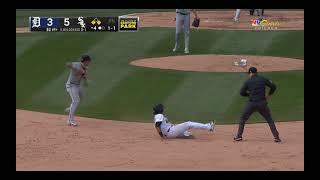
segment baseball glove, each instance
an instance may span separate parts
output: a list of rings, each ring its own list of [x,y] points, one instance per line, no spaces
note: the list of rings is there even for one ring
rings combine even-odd
[[[195,18],[192,24],[193,27],[199,27],[200,23],[200,18]]]

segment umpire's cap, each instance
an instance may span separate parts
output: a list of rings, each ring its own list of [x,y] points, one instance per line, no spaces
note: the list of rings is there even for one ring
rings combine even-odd
[[[248,74],[253,73],[257,73],[258,72],[257,68],[253,67],[250,67],[248,71]]]
[[[87,61],[91,61],[91,57],[88,55],[83,55],[81,58],[81,62]]]
[[[158,114],[162,114],[164,110],[164,106],[162,104],[158,104],[154,106],[153,109],[153,113],[154,115]]]

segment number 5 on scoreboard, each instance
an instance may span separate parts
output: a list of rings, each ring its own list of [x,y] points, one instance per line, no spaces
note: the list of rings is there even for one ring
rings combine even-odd
[[[70,24],[69,18],[64,18],[64,26],[69,26]]]

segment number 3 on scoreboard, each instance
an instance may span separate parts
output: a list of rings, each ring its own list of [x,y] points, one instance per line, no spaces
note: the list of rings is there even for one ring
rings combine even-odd
[[[52,26],[53,24],[53,19],[52,18],[48,18],[47,21],[48,21],[47,26]]]
[[[64,18],[64,26],[69,26],[70,24],[69,18]]]

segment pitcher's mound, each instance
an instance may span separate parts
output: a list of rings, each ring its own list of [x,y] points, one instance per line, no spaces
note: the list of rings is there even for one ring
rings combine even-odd
[[[188,55],[186,56],[173,56],[156,58],[152,58],[137,60],[130,62],[131,65],[153,68],[167,69],[176,70],[186,71],[207,72],[246,72],[249,67],[253,66],[257,68],[259,72],[279,71],[298,70],[304,70],[304,60],[280,57],[262,56],[238,55]],[[234,62],[240,62],[242,58],[247,61],[246,66],[236,66]]]

